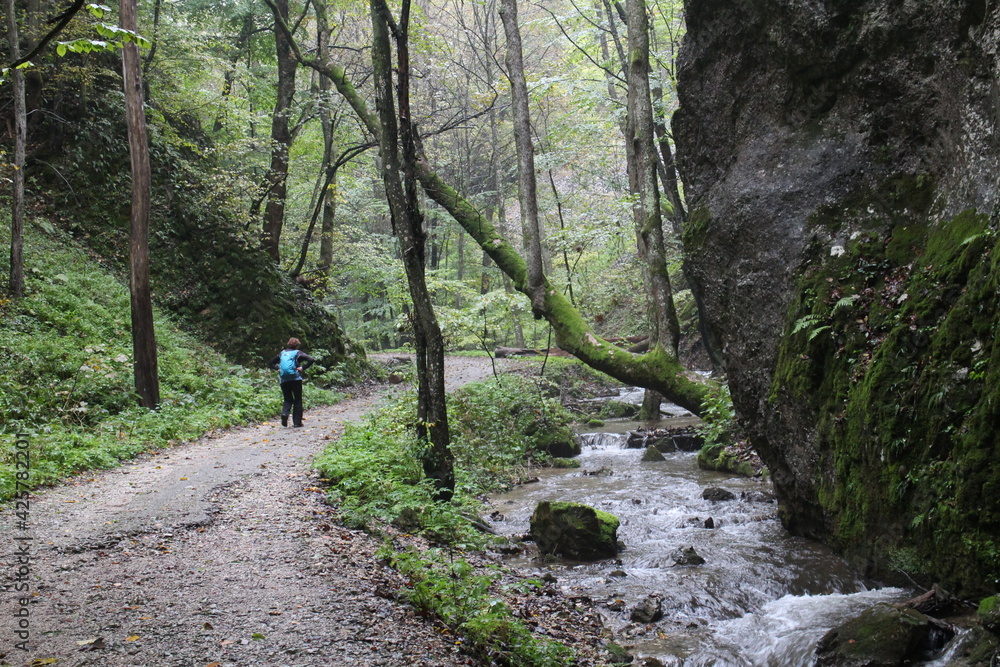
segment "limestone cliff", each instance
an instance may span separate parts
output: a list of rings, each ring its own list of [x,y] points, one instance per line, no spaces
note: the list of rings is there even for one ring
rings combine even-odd
[[[680,168],[692,212],[684,239],[709,338],[723,355],[737,411],[752,441],[771,470],[786,524],[792,531],[828,541],[867,564],[878,577],[901,571],[922,581],[941,581],[969,595],[996,591],[1000,574],[1000,443],[1000,345],[996,342],[1000,317],[1000,249],[995,248],[998,211],[998,55],[1000,8],[985,1],[907,0],[690,0],[679,72],[680,109],[673,120]]]

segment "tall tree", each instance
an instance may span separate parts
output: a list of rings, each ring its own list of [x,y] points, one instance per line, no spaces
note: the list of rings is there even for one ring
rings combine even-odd
[[[271,133],[271,159],[268,174],[268,194],[263,223],[262,246],[275,262],[280,261],[280,239],[284,223],[290,148],[292,138],[289,119],[295,88],[295,76],[297,64],[290,45],[292,36],[275,27],[275,36],[278,78],[276,99],[272,116]],[[289,14],[288,0],[275,0],[273,7],[275,25],[287,25]]]
[[[518,157],[518,188],[524,249],[527,263],[527,286],[533,309],[540,314],[544,309],[544,263],[542,254],[540,226],[538,216],[537,191],[527,86],[525,81],[521,39],[518,25],[516,0],[502,0],[500,11],[502,17],[507,44],[505,60],[513,99],[514,133]]]
[[[135,387],[143,406],[152,409],[159,405],[158,363],[151,297],[148,240],[150,205],[151,173],[147,134],[139,47],[134,39],[124,45],[122,55],[124,88],[132,180],[132,198],[130,220],[130,284],[134,374]],[[137,34],[136,0],[123,0],[120,4],[120,19],[122,28]]]
[[[657,175],[658,158],[654,136],[652,101],[650,93],[649,24],[645,0],[626,0],[626,9],[628,24],[628,83],[626,141],[629,145],[629,165],[630,181],[636,199],[633,205],[638,250],[643,262],[650,327],[650,349],[658,345],[676,359],[679,334],[679,327],[674,306],[666,259]],[[660,397],[657,392],[647,392],[642,411],[645,418],[655,418],[659,416]]]
[[[419,438],[428,444],[423,461],[424,472],[435,483],[439,500],[450,500],[455,483],[445,396],[443,340],[425,279],[425,237],[417,193],[415,127],[412,123],[409,96],[409,0],[403,0],[399,22],[394,22],[384,0],[371,0],[371,16],[373,31],[372,54],[378,116],[381,122],[380,145],[383,178],[395,233],[400,241],[401,253],[413,306],[413,320],[418,378],[418,403],[417,426]],[[398,119],[393,97],[390,25],[396,46]]]
[[[13,92],[15,132],[15,146],[11,222],[9,293],[15,299],[22,297],[24,290],[23,254],[24,204],[24,169],[26,149],[26,124],[25,81],[22,69],[14,68],[11,74]],[[20,57],[19,38],[14,0],[6,0],[6,7],[8,40],[12,62],[18,61]]]

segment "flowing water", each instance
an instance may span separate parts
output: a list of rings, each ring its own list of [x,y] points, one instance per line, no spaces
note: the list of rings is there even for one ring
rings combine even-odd
[[[827,630],[877,602],[905,600],[910,594],[902,589],[871,590],[850,566],[822,545],[788,535],[778,520],[776,503],[766,500],[770,488],[762,481],[699,470],[694,453],[668,453],[664,462],[641,462],[642,449],[622,449],[624,437],[616,434],[641,425],[627,422],[606,426],[600,433],[582,434],[581,469],[542,471],[537,483],[524,485],[492,499],[499,518],[493,525],[501,534],[516,535],[527,533],[530,515],[538,502],[548,500],[581,502],[614,514],[622,521],[617,535],[626,546],[617,559],[588,563],[560,561],[544,563],[532,552],[513,559],[512,563],[534,574],[551,573],[567,596],[587,596],[596,602],[609,626],[640,656],[655,656],[668,665],[810,666],[815,645]],[[630,611],[651,593],[660,597],[664,618],[652,625],[630,622]],[[699,566],[675,565],[675,551],[692,546],[707,562]],[[701,497],[706,487],[720,487],[735,493],[736,500],[713,502]],[[683,425],[684,417],[659,423],[666,426]]]

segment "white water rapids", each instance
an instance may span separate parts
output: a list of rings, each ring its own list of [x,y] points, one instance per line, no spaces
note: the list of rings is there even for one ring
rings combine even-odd
[[[665,462],[641,462],[642,449],[622,449],[623,437],[612,433],[582,435],[581,469],[543,471],[538,483],[524,485],[493,499],[493,506],[505,517],[492,525],[508,536],[525,534],[533,508],[542,500],[581,502],[616,515],[622,521],[618,534],[625,547],[617,559],[590,563],[558,561],[542,563],[533,551],[511,561],[531,573],[551,572],[566,595],[591,597],[597,604],[609,625],[636,656],[654,656],[666,664],[686,667],[715,665],[791,667],[811,665],[816,644],[826,631],[878,602],[905,600],[911,592],[893,588],[871,590],[848,564],[821,545],[789,535],[780,524],[775,503],[741,499],[741,494],[765,494],[770,487],[761,481],[697,469],[696,453],[667,453]],[[650,593],[661,597],[664,619],[649,625],[629,621],[629,612]],[[672,555],[678,548],[692,546],[707,562],[699,566],[676,566]],[[736,493],[736,500],[713,502],[701,498],[705,487],[721,487]],[[619,431],[637,427],[632,423],[619,426]],[[715,528],[704,527],[709,516]]]

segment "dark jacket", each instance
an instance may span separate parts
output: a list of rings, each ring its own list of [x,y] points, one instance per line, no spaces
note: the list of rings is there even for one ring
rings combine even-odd
[[[303,371],[315,363],[315,359],[301,351],[297,351],[296,366],[301,367]],[[280,370],[281,353],[278,353],[267,365],[274,370]],[[295,376],[282,380],[282,382],[297,381],[301,381],[303,378],[302,373],[296,372]],[[292,348],[285,348],[287,350]]]

